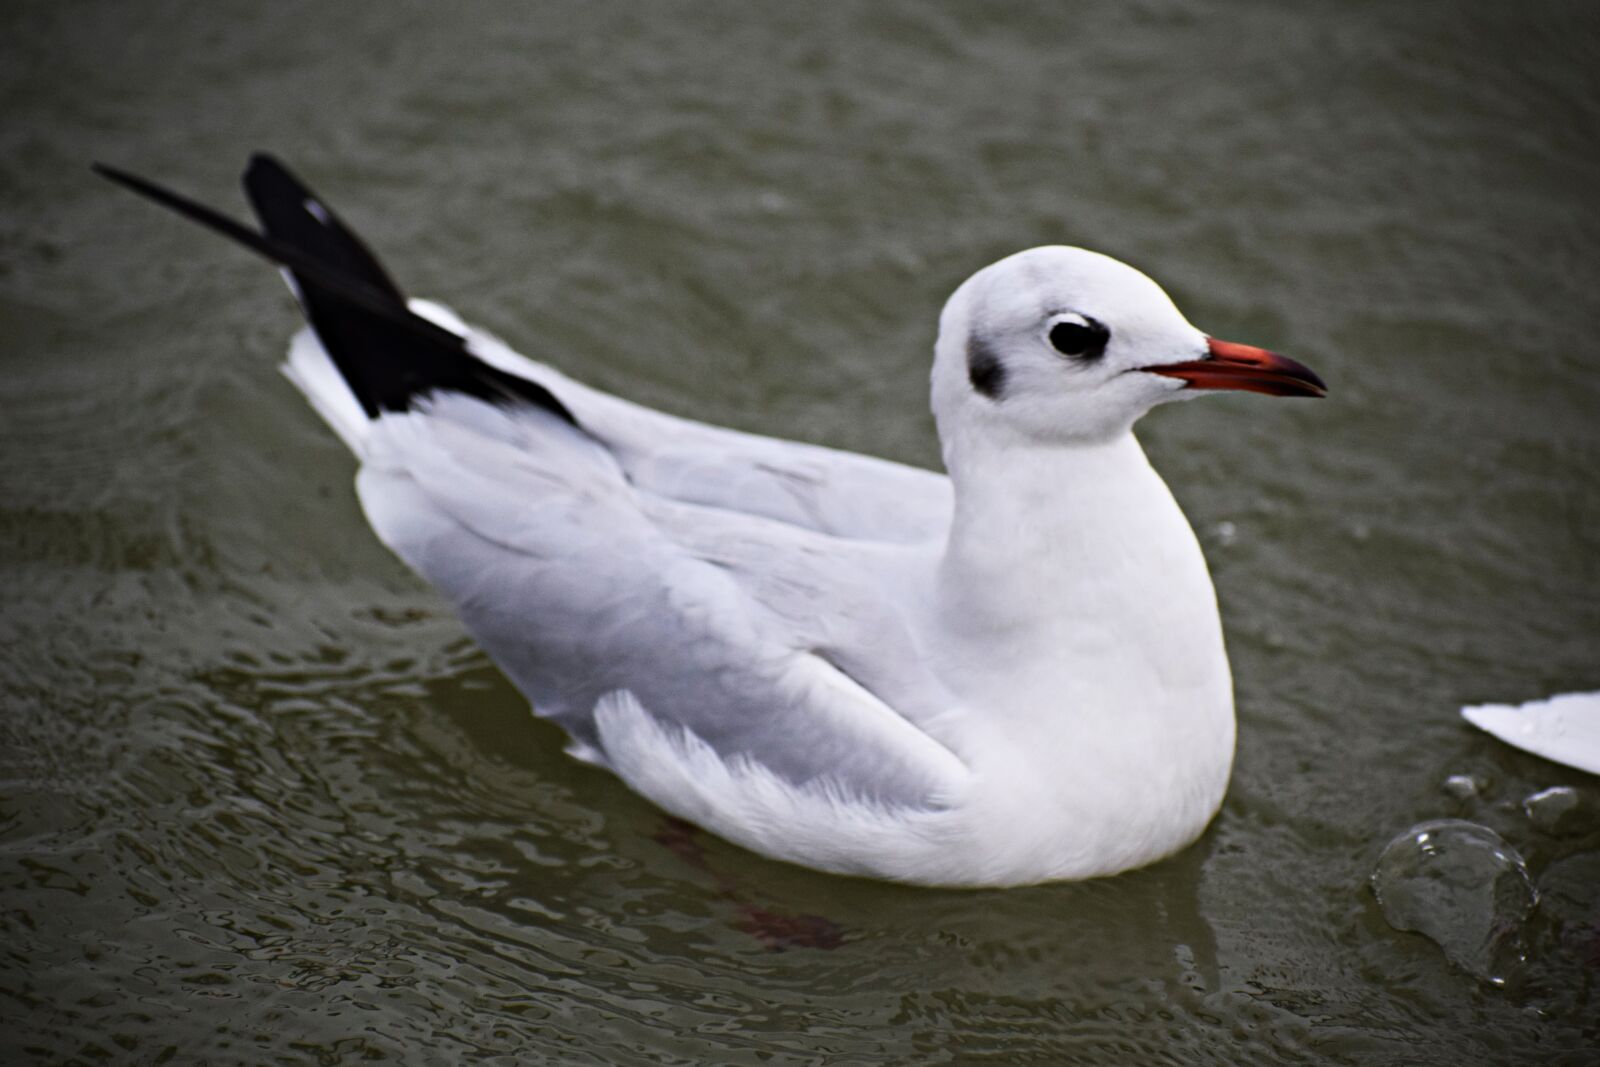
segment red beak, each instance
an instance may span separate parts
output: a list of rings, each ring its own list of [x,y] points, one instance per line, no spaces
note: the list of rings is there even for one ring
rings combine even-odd
[[[1223,389],[1249,391],[1278,396],[1323,397],[1327,391],[1325,383],[1311,369],[1296,361],[1261,348],[1208,338],[1209,357],[1198,360],[1142,368],[1150,372],[1180,379],[1195,389]]]

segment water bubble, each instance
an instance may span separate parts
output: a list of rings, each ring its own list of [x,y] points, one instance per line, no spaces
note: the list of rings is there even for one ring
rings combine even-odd
[[[1480,782],[1471,775],[1453,775],[1446,778],[1441,785],[1442,790],[1451,797],[1459,801],[1468,801],[1476,798],[1482,789]]]
[[[1452,963],[1493,984],[1504,985],[1507,976],[1523,959],[1522,928],[1538,898],[1520,855],[1492,830],[1464,820],[1444,819],[1421,823],[1394,838],[1382,851],[1370,883],[1386,920],[1396,929],[1419,932],[1438,944]]]
[[[1523,810],[1535,827],[1544,832],[1557,835],[1573,832],[1581,828],[1580,798],[1577,791],[1569,786],[1554,786],[1529,795],[1523,802]]]

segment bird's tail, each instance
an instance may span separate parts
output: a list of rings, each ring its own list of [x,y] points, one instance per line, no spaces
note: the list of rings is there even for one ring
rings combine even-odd
[[[262,153],[253,156],[242,180],[265,232],[259,233],[195,201],[117,168],[95,163],[97,173],[236,242],[283,267],[317,339],[367,420],[412,409],[419,399],[436,392],[458,392],[497,404],[533,404],[576,424],[569,410],[542,385],[485,363],[470,352],[463,337],[410,310],[402,292],[366,246],[323,202],[278,161]],[[315,404],[339,428],[323,402],[307,388]],[[348,442],[352,434],[340,428]]]

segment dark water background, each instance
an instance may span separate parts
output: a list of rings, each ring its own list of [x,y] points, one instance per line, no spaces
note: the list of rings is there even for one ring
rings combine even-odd
[[[1459,705],[1600,686],[1600,9],[1589,3],[1340,4],[1296,10],[1271,2],[744,5],[230,3],[7,3],[0,15],[0,1057],[9,1063],[1215,1063],[1593,1063],[1600,1037],[1600,819],[1563,838],[1535,830],[1518,806],[1533,789],[1570,783],[1594,812],[1596,780],[1511,750],[1459,722]],[[1232,396],[1156,413],[1140,434],[1203,537],[1219,587],[1237,682],[1241,732],[1237,769],[1223,814],[1202,842],[1170,862],[1113,880],[1003,892],[933,892],[818,875],[709,843],[710,873],[659,843],[660,816],[608,777],[575,764],[425,589],[370,536],[351,496],[352,460],[274,370],[297,316],[267,268],[92,177],[89,159],[118,162],[240,211],[235,175],[253,148],[278,151],[373,241],[401,280],[587,381],[690,416],[932,464],[937,456],[925,394],[934,315],[960,278],[1003,253],[1044,242],[1083,243],[1146,268],[1206,331],[1290,352],[1325,374],[1334,396],[1316,404]],[[1528,965],[1502,990],[1455,969],[1422,937],[1389,930],[1365,886],[1382,843],[1416,821],[1444,814],[1485,822],[1523,852],[1543,893]],[[836,923],[838,946],[772,951],[746,928],[751,906]],[[1482,799],[1458,803],[1439,789],[1451,773],[1485,778]]]

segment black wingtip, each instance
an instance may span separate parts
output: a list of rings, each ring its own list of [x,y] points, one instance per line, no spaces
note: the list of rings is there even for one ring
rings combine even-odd
[[[542,385],[487,365],[468,351],[463,338],[410,311],[401,293],[365,245],[285,167],[264,153],[255,153],[245,174],[247,190],[269,232],[262,234],[183,195],[108,164],[92,162],[94,172],[291,270],[310,324],[369,417],[409,410],[417,399],[434,392],[459,392],[493,403],[527,403],[550,411],[573,425],[579,425],[569,409]]]
[[[293,187],[306,196],[314,195],[281,159],[269,152],[257,150],[252,152],[241,175],[241,180],[248,190],[252,182],[267,181],[276,182],[288,187]]]
[[[254,152],[240,180],[265,232],[292,245],[346,277],[358,280],[400,307],[405,305],[405,295],[370,249],[336,213],[284,164],[264,152]],[[304,288],[304,280],[297,278],[297,284]]]
[[[90,168],[105,178],[190,220],[230,239],[269,261],[305,275],[349,302],[375,309],[389,308],[394,301],[390,293],[372,287],[336,271],[290,244],[260,233],[217,211],[172,190],[111,165],[94,161]],[[425,323],[429,330],[439,330],[432,323]]]

